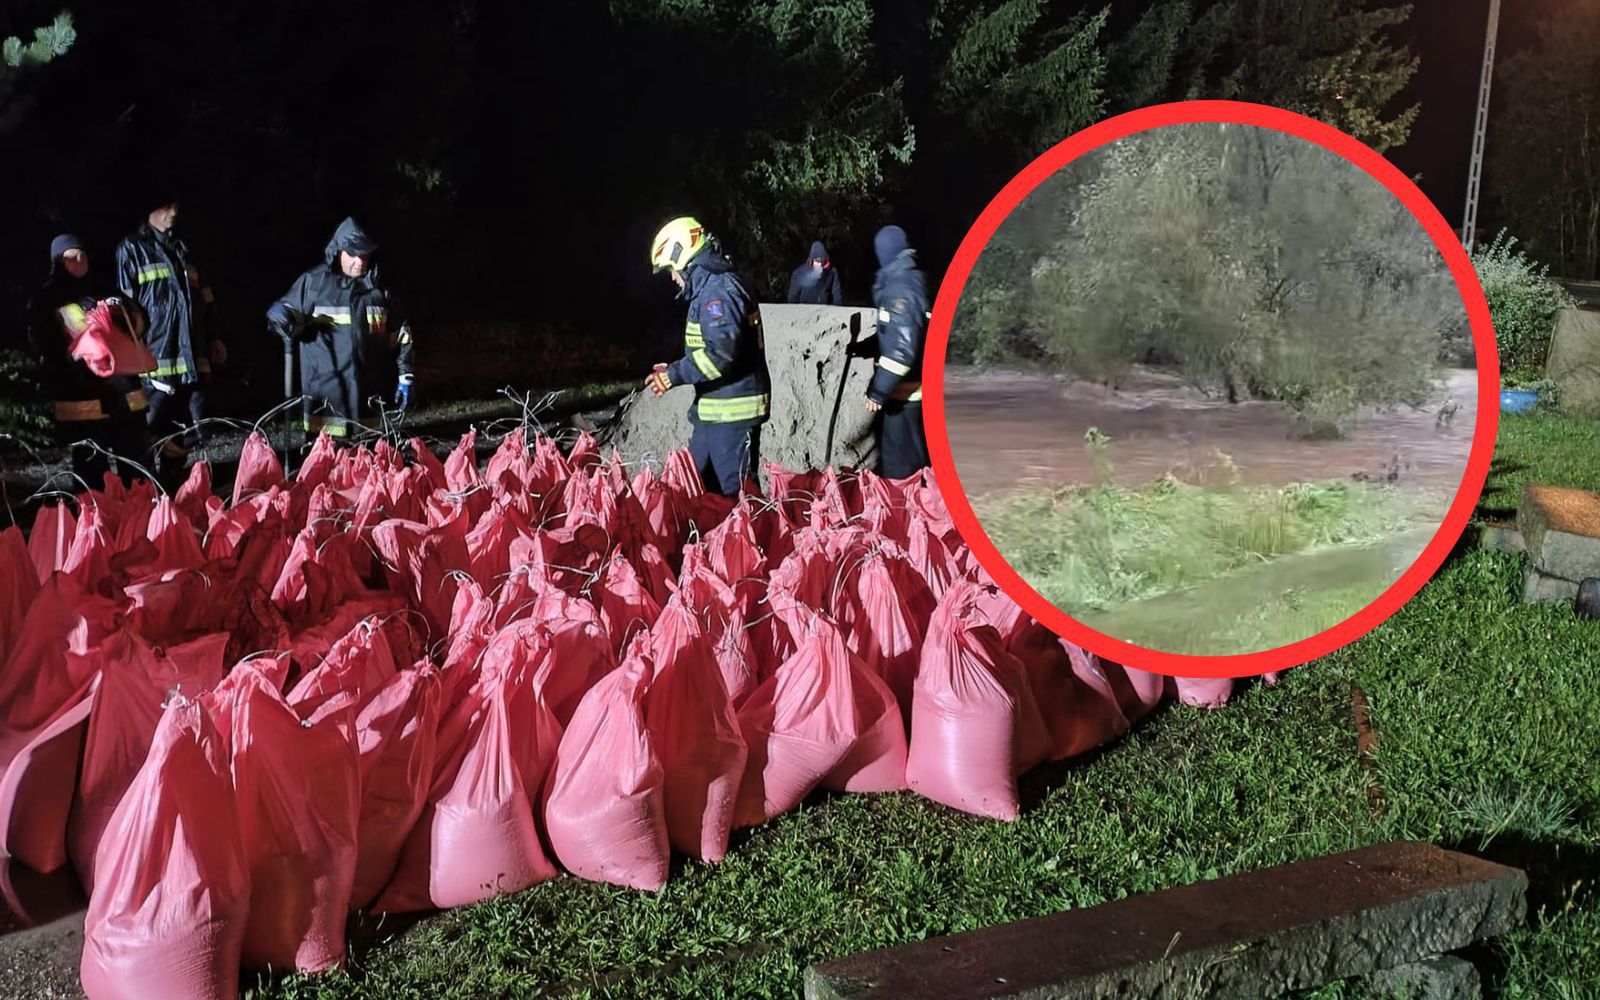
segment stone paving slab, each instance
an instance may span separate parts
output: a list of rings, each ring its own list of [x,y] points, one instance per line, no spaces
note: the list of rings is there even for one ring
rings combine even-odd
[[[1509,931],[1524,920],[1527,879],[1522,871],[1427,844],[1394,841],[1358,850],[865,954],[813,966],[806,971],[805,996],[810,1000],[1063,1000],[1106,997],[1269,996],[1418,962]]]
[[[1600,577],[1600,495],[1577,489],[1531,484],[1524,487],[1518,510],[1518,526],[1534,566],[1544,574],[1576,582],[1588,577]]]

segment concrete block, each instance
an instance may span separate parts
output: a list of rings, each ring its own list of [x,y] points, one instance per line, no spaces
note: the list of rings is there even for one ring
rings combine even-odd
[[[1545,603],[1569,603],[1576,599],[1579,589],[1579,583],[1543,573],[1531,566],[1526,573],[1523,601],[1528,604]]]
[[[805,975],[807,1000],[1067,1000],[1110,997],[1271,996],[1410,964],[1507,932],[1524,921],[1527,878],[1521,871],[1425,843],[1395,842],[1032,919],[873,952],[812,966]]]
[[[1546,376],[1557,385],[1560,410],[1579,416],[1600,417],[1600,312],[1577,309],[1565,309],[1558,313],[1547,358]]]
[[[1366,979],[1369,985],[1386,996],[1402,997],[1406,1000],[1480,1000],[1482,994],[1481,981],[1476,968],[1468,961],[1457,956],[1441,955],[1374,973]]]
[[[1530,484],[1524,487],[1518,510],[1517,523],[1533,565],[1543,574],[1573,581],[1600,576],[1600,495],[1577,489]]]

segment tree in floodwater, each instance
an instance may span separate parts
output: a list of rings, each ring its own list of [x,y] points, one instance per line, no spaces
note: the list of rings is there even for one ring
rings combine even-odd
[[[1249,126],[1204,124],[1171,127],[1132,136],[1108,147],[1086,180],[1083,171],[1062,173],[1036,192],[1020,224],[1025,233],[1044,223],[1057,227],[1050,247],[1034,255],[1026,282],[1017,292],[1033,340],[1058,365],[1077,375],[1115,382],[1136,362],[1172,365],[1195,386],[1234,401],[1250,396],[1282,400],[1319,427],[1332,427],[1362,406],[1421,405],[1433,390],[1444,324],[1463,311],[1442,258],[1406,208],[1354,165],[1305,141]],[[1014,257],[1019,237],[997,241]],[[1016,271],[1016,260],[1002,255],[996,263]]]

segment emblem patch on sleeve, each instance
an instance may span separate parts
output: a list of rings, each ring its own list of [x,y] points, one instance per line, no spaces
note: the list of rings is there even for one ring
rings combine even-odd
[[[719,299],[713,299],[707,303],[705,309],[709,318],[716,319],[722,319],[725,313],[723,301]]]

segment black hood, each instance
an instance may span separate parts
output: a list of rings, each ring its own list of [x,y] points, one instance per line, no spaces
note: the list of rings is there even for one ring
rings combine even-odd
[[[95,279],[95,272],[92,259],[90,273],[83,278],[75,278],[64,266],[61,256],[71,249],[85,249],[83,241],[70,234],[62,234],[53,241],[51,247],[51,263],[47,278],[42,287],[50,292],[53,297],[61,301],[85,297],[104,298],[109,292],[107,285]]]
[[[825,263],[830,263],[830,258],[828,252],[822,241],[814,241],[807,259],[807,264],[811,261],[820,259]]]
[[[359,256],[371,256],[376,254],[379,248],[377,243],[365,232],[353,218],[347,217],[336,229],[325,250],[325,262],[331,267],[337,267],[339,250]]]

